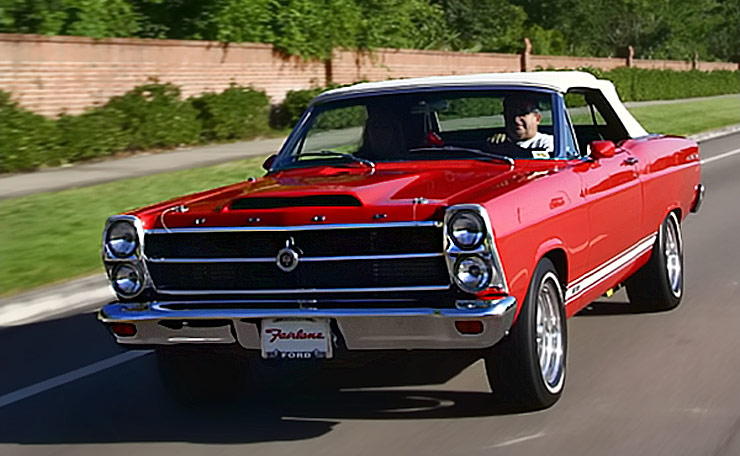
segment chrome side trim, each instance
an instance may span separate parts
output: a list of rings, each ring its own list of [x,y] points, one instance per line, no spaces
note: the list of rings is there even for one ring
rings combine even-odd
[[[568,286],[565,293],[565,300],[567,304],[578,298],[583,294],[639,257],[643,254],[651,250],[657,237],[657,233],[653,233],[626,250],[594,269],[571,282]]]
[[[400,222],[353,224],[332,224],[310,225],[288,226],[283,227],[279,226],[275,226],[253,227],[249,226],[237,227],[217,227],[189,228],[152,229],[144,230],[145,234],[168,234],[173,233],[194,234],[208,232],[285,232],[347,229],[388,228],[409,227],[442,227],[442,222],[434,221],[418,221],[416,222]]]
[[[233,295],[242,294],[246,295],[265,294],[298,294],[321,293],[351,293],[374,292],[392,292],[415,291],[442,291],[450,289],[450,285],[445,285],[441,286],[420,286],[398,287],[364,288],[347,288],[325,289],[272,289],[250,290],[165,290],[155,289],[159,294],[176,296],[191,295],[195,296],[208,295]]]
[[[416,254],[405,254],[371,255],[341,256],[315,257],[299,257],[297,262],[322,262],[345,261],[378,260],[412,259],[442,257],[444,253],[418,253]],[[146,261],[153,263],[275,263],[275,257],[256,257],[252,258],[150,258]]]

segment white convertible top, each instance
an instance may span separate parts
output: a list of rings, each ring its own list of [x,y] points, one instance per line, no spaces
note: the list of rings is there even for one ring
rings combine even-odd
[[[577,71],[543,71],[537,72],[492,73],[401,79],[376,82],[361,83],[328,91],[320,95],[317,100],[343,95],[364,94],[369,94],[397,89],[407,89],[444,86],[453,87],[478,86],[511,86],[536,87],[549,89],[564,93],[573,88],[588,88],[600,90],[611,105],[625,127],[630,137],[634,138],[648,135],[644,129],[623,105],[611,81],[599,79],[589,73]]]

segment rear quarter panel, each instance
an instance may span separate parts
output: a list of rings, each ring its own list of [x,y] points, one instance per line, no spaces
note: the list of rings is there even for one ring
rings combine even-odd
[[[642,229],[644,234],[655,233],[669,211],[679,209],[683,220],[688,214],[695,195],[695,189],[701,180],[700,157],[697,142],[680,137],[657,135],[641,139],[629,140],[621,145],[639,159],[638,166],[641,181],[644,211]]]

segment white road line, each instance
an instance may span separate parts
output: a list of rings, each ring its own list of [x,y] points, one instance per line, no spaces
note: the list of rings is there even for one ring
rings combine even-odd
[[[740,153],[740,149],[736,149],[716,156],[701,160],[701,164],[706,164],[731,156],[735,155]]]
[[[483,448],[486,449],[499,448],[517,444],[520,443],[539,438],[544,436],[546,434],[543,432],[539,432],[539,433],[531,435],[513,439],[496,444],[485,447]]]
[[[149,354],[153,351],[151,350],[131,350],[75,370],[20,389],[10,393],[0,396],[0,408],[14,403],[62,385],[75,381],[79,379],[132,360]]]

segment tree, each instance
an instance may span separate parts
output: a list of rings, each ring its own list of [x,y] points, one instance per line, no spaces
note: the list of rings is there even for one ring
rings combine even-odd
[[[736,0],[718,0],[717,21],[708,33],[707,40],[712,54],[720,59],[731,60],[736,62],[740,62],[740,3]]]
[[[432,4],[425,0],[357,0],[356,5],[359,10],[361,18],[357,39],[357,46],[363,49],[384,48],[410,48],[425,49],[434,48],[438,49],[449,47],[450,35],[444,19],[444,12],[440,6]]]
[[[274,8],[272,22],[272,44],[287,54],[299,55],[305,58],[329,58],[334,47],[355,47],[358,27],[360,23],[359,11],[352,0],[274,0]]]
[[[135,35],[139,30],[139,17],[129,2],[125,0],[39,0],[35,1],[13,0],[4,0],[0,12],[0,32],[13,33],[31,33],[51,35],[80,35],[98,38],[107,37],[125,37]]]
[[[453,33],[454,37],[451,41],[451,47],[456,50],[495,52],[516,52],[521,48],[524,35],[524,24],[527,17],[523,8],[511,4],[505,0],[435,0],[443,9],[448,29]]]

